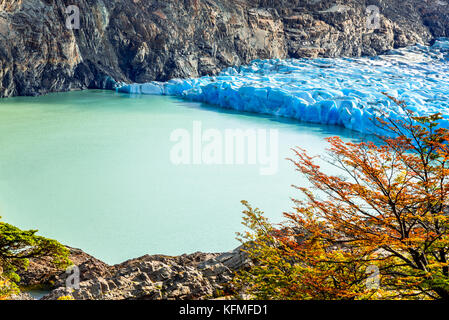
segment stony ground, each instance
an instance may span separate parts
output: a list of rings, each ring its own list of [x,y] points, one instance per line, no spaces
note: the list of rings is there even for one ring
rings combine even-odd
[[[112,300],[135,299],[144,300],[173,299],[208,299],[220,297],[226,288],[226,284],[230,281],[236,271],[249,265],[248,257],[238,248],[231,252],[219,254],[198,253],[173,257],[158,255],[152,256],[148,255],[116,265],[110,266],[78,249],[69,248],[71,252],[70,259],[79,269],[79,289],[70,287],[74,282],[68,279],[74,272],[62,272],[50,266],[48,259],[33,259],[27,271],[22,272],[21,276],[22,280],[21,285],[29,287],[45,286],[53,289],[43,300],[53,300],[63,297],[70,296],[77,300]],[[21,295],[15,299],[29,299],[28,295]]]

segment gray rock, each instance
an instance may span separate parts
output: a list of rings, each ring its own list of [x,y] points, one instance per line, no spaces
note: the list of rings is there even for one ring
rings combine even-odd
[[[29,267],[25,270],[19,270],[18,273],[21,279],[20,285],[23,287],[58,287],[64,285],[68,274],[60,272],[62,271],[51,264],[51,257],[44,257],[30,259]],[[81,281],[104,276],[109,272],[110,266],[79,249],[67,247],[70,251],[69,258],[74,265],[78,266],[80,271]]]
[[[35,300],[30,294],[26,293],[21,293],[13,295],[9,297],[8,296],[8,300]]]
[[[112,300],[135,299],[148,300],[167,299],[172,300],[177,299],[207,299],[215,297],[216,293],[223,289],[225,284],[232,279],[234,272],[248,265],[248,260],[240,247],[230,253],[216,254],[197,253],[175,257],[157,255],[153,256],[148,255],[109,267],[100,273],[96,271],[96,264],[85,265],[85,271],[89,276],[83,276],[81,271],[81,281],[78,289],[72,289],[66,288],[62,274],[55,277],[61,281],[56,282],[56,288],[42,299],[47,300],[54,300],[66,296],[70,296],[78,300]],[[93,271],[89,270],[89,266],[93,268]]]
[[[49,92],[91,88],[114,88],[116,82],[143,82],[181,77],[193,77],[216,73],[227,66],[244,64],[254,59],[276,58],[323,57],[374,55],[393,48],[419,43],[427,43],[438,37],[449,36],[449,1],[431,0],[349,0],[340,5],[334,0],[163,0],[80,0],[75,2],[80,10],[80,29],[70,30],[66,28],[66,7],[74,1],[34,0],[0,0],[0,97],[19,95],[35,95]],[[367,27],[366,5],[377,5],[381,11],[380,28],[372,29]]]

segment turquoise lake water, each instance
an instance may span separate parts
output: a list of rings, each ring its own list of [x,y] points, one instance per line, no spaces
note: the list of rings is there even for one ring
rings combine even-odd
[[[176,255],[198,251],[215,252],[228,251],[239,245],[234,233],[243,230],[240,200],[247,200],[253,205],[261,208],[273,222],[282,221],[282,212],[291,210],[292,204],[290,198],[300,196],[290,185],[302,185],[306,183],[285,158],[293,156],[292,147],[299,146],[315,154],[323,154],[326,146],[323,138],[337,134],[349,140],[355,138],[354,133],[338,127],[308,124],[279,118],[220,110],[209,106],[162,96],[133,96],[107,91],[88,91],[52,94],[40,97],[20,97],[0,100],[0,215],[4,221],[28,229],[39,229],[39,234],[56,239],[67,245],[80,248],[108,263],[115,263],[146,254],[159,254]],[[275,175],[259,175],[259,165],[174,165],[170,159],[170,151],[174,144],[169,138],[174,129],[183,128],[191,131],[194,121],[200,121],[205,129],[210,128],[223,132],[227,129],[277,129],[279,133],[279,169]]]

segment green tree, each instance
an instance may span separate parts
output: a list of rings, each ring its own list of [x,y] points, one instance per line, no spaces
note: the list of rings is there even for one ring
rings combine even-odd
[[[36,235],[37,230],[29,230],[25,231],[4,222],[0,222],[0,299],[6,299],[12,294],[19,292],[18,285],[20,281],[20,277],[17,272],[26,269],[28,266],[30,258],[51,257],[54,265],[61,268],[67,267],[70,263],[68,258],[69,250],[57,241]]]

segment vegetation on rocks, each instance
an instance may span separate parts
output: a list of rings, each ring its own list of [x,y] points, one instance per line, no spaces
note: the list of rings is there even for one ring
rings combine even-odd
[[[29,263],[29,259],[43,257],[51,257],[51,262],[56,266],[62,268],[69,265],[68,250],[62,245],[56,241],[36,235],[37,231],[33,230],[24,231],[16,227],[0,221],[0,299],[7,299],[10,295],[19,293],[19,287],[20,277],[17,272],[20,270],[26,269]]]

